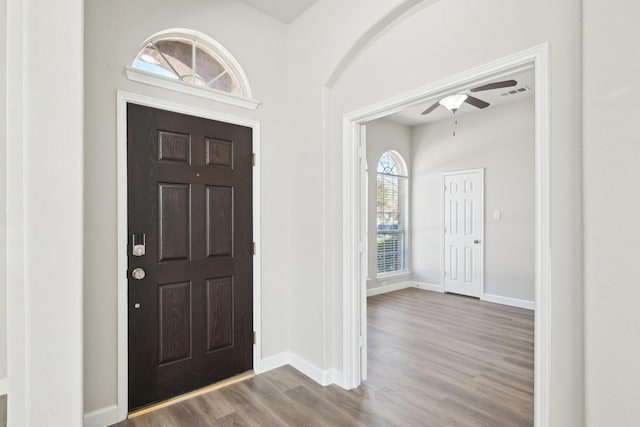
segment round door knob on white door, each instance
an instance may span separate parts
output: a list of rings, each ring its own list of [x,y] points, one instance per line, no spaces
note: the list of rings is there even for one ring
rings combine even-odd
[[[135,268],[132,272],[132,277],[137,280],[142,280],[146,275],[145,271],[141,268]]]

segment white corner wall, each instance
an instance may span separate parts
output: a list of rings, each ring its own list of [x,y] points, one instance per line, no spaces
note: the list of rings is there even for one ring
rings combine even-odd
[[[638,425],[640,418],[640,341],[639,336],[640,314],[640,288],[637,277],[640,252],[640,228],[638,224],[640,208],[640,143],[638,137],[638,125],[640,90],[640,39],[637,32],[637,24],[640,19],[640,5],[636,2],[617,0],[606,2],[595,0],[584,0],[583,124],[584,144],[584,225],[585,247],[584,257],[585,295],[586,422],[589,427],[608,426],[630,427]]]
[[[82,389],[83,360],[82,356],[83,186],[83,0],[7,0],[7,7],[7,103],[6,118],[7,233],[7,325],[9,383],[8,398],[8,425],[14,427],[77,427],[82,425],[83,408]]]
[[[366,152],[368,171],[368,208],[367,212],[368,218],[368,266],[367,289],[387,286],[411,280],[411,275],[403,275],[396,277],[377,278],[377,233],[376,229],[377,193],[377,166],[381,155],[386,151],[393,150],[399,153],[403,158],[407,166],[409,174],[411,171],[411,128],[402,124],[386,119],[377,119],[366,124]],[[409,203],[409,210],[411,213],[411,197]],[[410,227],[410,236],[413,235],[411,225]],[[409,224],[413,218],[409,214]],[[412,186],[411,180],[409,186],[410,190]]]
[[[0,173],[0,395],[7,393],[7,350],[6,327],[7,315],[6,311],[7,307],[6,294],[6,247],[6,167],[1,167],[2,173]],[[6,83],[7,21],[7,5],[5,1],[0,4],[0,33],[3,37],[0,43],[0,99],[6,100]],[[0,103],[0,165],[6,165],[6,102]]]
[[[341,211],[341,159],[335,155],[339,149],[339,139],[334,134],[341,126],[333,109],[332,97],[334,92],[328,84],[358,51],[353,49],[375,38],[380,30],[379,23],[389,15],[421,0],[320,0],[287,27],[286,62],[288,139],[291,143],[289,153],[291,178],[288,182],[290,220],[288,224],[290,256],[289,268],[290,298],[290,339],[292,352],[323,370],[341,371],[341,351],[334,343],[341,338],[335,332],[341,329],[342,313],[340,284],[342,280],[341,267],[341,240],[342,221],[337,216]],[[429,3],[434,0],[425,0],[421,3]]]
[[[534,278],[534,163],[534,108],[533,95],[525,99],[436,122],[412,128],[412,171],[411,175],[412,223],[412,268],[415,281],[441,285],[443,240],[442,233],[442,173],[447,172],[485,168],[484,294],[517,299],[533,304],[535,295]],[[493,213],[497,210],[501,211],[501,219],[495,219]]]
[[[86,0],[85,29],[86,112],[85,131],[85,248],[84,305],[85,411],[94,422],[113,413],[117,399],[117,368],[116,185],[116,91],[121,90],[262,122],[260,147],[262,207],[261,213],[262,357],[267,358],[289,350],[289,302],[288,275],[290,252],[288,245],[289,204],[291,199],[285,184],[290,178],[285,116],[285,25],[237,1],[219,0],[189,0],[178,2],[166,0],[112,1]],[[124,67],[130,64],[140,48],[140,44],[152,34],[168,28],[190,28],[208,35],[223,45],[241,65],[251,85],[254,97],[262,102],[257,112],[130,81],[124,76]]]

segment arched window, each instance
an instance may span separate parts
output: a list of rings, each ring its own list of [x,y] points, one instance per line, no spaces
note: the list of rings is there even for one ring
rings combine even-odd
[[[158,33],[147,39],[127,70],[127,77],[132,80],[155,85],[249,108],[256,109],[259,103],[251,99],[252,94],[247,79],[239,64],[223,46],[204,34],[186,29],[174,29]]]
[[[381,155],[377,168],[377,269],[378,275],[401,272],[408,270],[408,172],[403,159],[397,152],[387,151]]]

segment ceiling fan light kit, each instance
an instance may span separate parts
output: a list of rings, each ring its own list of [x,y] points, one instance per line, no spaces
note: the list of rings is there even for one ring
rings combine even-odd
[[[468,97],[466,94],[461,93],[459,94],[450,95],[446,97],[441,99],[438,103],[454,113],[459,109],[462,104],[466,101]]]
[[[507,87],[511,87],[517,85],[517,80],[506,80],[504,81],[494,82],[470,89],[467,91],[446,96],[441,99],[425,110],[422,115],[428,114],[435,110],[438,106],[442,105],[454,114],[460,107],[465,102],[477,108],[482,109],[487,108],[490,104],[487,102],[470,95],[467,93],[471,93]]]

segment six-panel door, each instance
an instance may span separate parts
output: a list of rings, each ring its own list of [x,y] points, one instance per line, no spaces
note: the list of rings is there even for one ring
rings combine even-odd
[[[481,297],[482,264],[483,208],[483,180],[481,171],[476,172],[449,174],[444,176],[444,267],[444,287],[445,291],[477,297]]]
[[[128,176],[129,276],[129,408],[133,409],[201,387],[252,368],[253,323],[252,314],[252,130],[244,127],[164,111],[128,103]],[[144,237],[145,255],[133,256],[133,234]],[[144,279],[137,280],[131,274],[136,267],[145,271]]]

